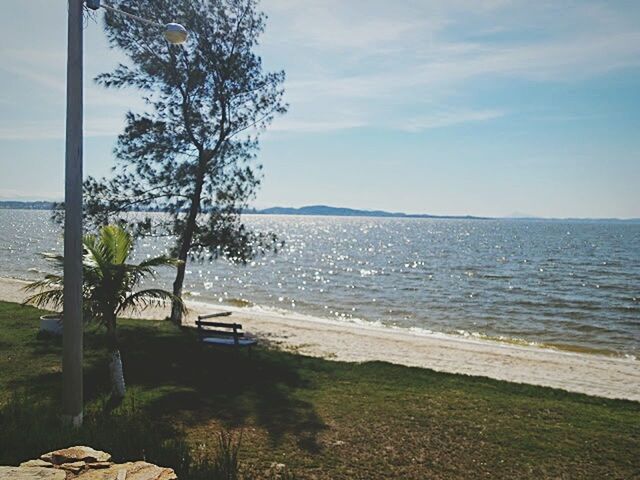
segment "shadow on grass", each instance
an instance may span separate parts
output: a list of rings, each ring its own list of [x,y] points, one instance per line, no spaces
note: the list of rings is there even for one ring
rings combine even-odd
[[[179,478],[186,480],[232,480],[241,478],[251,480],[251,476],[241,476],[238,455],[240,445],[239,440],[229,433],[219,432],[217,449],[207,456],[201,455],[187,444],[181,431],[171,425],[154,422],[150,416],[136,407],[134,397],[130,397],[119,407],[110,411],[97,404],[86,410],[83,427],[76,429],[62,426],[54,408],[49,404],[34,397],[15,395],[0,412],[0,426],[2,430],[0,437],[0,464],[16,465],[25,460],[36,458],[43,453],[72,445],[87,445],[112,453],[112,460],[118,463],[139,459],[174,469]]]
[[[160,384],[168,387],[163,394],[149,401],[148,408],[155,415],[184,413],[181,419],[185,425],[191,426],[205,423],[214,418],[228,428],[241,428],[249,423],[265,428],[274,444],[279,443],[285,435],[292,434],[301,448],[311,452],[319,451],[317,436],[325,427],[311,403],[301,399],[296,393],[311,386],[301,373],[298,361],[291,355],[281,352],[258,349],[252,352],[230,348],[219,348],[200,345],[191,331],[183,330],[176,334],[157,334],[151,341],[134,328],[122,330],[123,349],[129,381],[140,387],[151,390]]]
[[[9,391],[14,392],[21,392],[26,396],[47,400],[52,407],[59,408],[62,377],[61,373],[62,345],[62,337],[36,334],[36,328],[33,335],[28,337],[28,341],[21,345],[29,349],[29,355],[34,361],[32,365],[25,365],[25,369],[30,369],[41,362],[45,364],[45,368],[33,368],[34,373],[23,375],[8,381]],[[92,329],[87,332],[84,341],[84,399],[86,404],[104,398],[110,391],[106,350],[106,340],[103,334],[96,333],[96,329]]]
[[[264,428],[274,444],[279,444],[286,435],[292,435],[300,447],[310,453],[321,450],[316,436],[325,426],[311,403],[301,399],[298,393],[311,386],[301,373],[298,360],[287,353],[257,349],[251,353],[234,349],[217,348],[200,345],[191,331],[174,327],[164,322],[126,321],[119,328],[120,347],[123,358],[127,385],[135,394],[136,407],[161,424],[179,424],[186,427],[202,425],[215,421],[225,428],[241,429],[248,424]],[[84,386],[86,403],[99,402],[108,410],[107,399],[109,392],[106,339],[102,332],[90,329],[85,336],[85,349]],[[37,398],[49,398],[57,407],[61,378],[59,367],[42,371],[16,379],[10,385],[11,391],[23,391]],[[49,338],[34,339],[29,345],[33,356],[57,356],[61,354],[61,340]],[[175,438],[181,436],[174,430],[168,429],[166,438]]]

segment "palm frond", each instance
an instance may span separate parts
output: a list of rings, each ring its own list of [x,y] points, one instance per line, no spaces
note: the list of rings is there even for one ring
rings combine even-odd
[[[170,302],[176,302],[178,303],[183,314],[187,312],[186,307],[182,299],[163,289],[145,289],[132,294],[126,297],[119,307],[116,313],[119,315],[126,311],[135,310],[144,310],[150,307],[157,306],[164,306]]]
[[[130,234],[120,227],[116,225],[110,225],[102,228],[99,234],[99,241],[105,248],[110,263],[115,264],[121,264],[125,263],[131,251],[133,242]]]
[[[176,267],[183,263],[182,261],[176,258],[170,257],[166,255],[162,255],[160,256],[145,260],[139,263],[136,267],[143,268],[153,268],[165,266],[169,266]]]
[[[131,277],[133,284],[137,285],[141,280],[149,278],[155,279],[157,274],[156,268],[168,266],[171,267],[176,267],[182,263],[180,260],[164,255],[156,257],[144,261],[137,265],[129,264],[125,266],[127,273]]]
[[[42,291],[26,298],[23,302],[24,305],[31,305],[40,308],[45,308],[52,307],[55,309],[62,309],[63,305],[63,288],[58,289],[54,289]]]
[[[83,240],[83,244],[85,251],[83,262],[84,269],[92,268],[96,269],[96,273],[100,276],[100,272],[103,272],[108,267],[110,263],[103,246],[99,243],[94,235],[86,235]]]
[[[47,274],[44,279],[32,282],[22,287],[22,290],[26,292],[31,292],[39,290],[48,289],[55,289],[63,287],[63,278],[61,275],[51,274]]]
[[[45,308],[50,306],[54,308],[61,308],[63,300],[63,276],[54,274],[47,274],[44,279],[36,281],[24,286],[22,290],[26,292],[37,292],[25,299],[22,304],[35,306],[39,308]]]

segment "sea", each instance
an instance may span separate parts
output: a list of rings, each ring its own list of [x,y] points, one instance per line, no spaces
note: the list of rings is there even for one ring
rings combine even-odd
[[[245,224],[258,231],[274,232],[285,243],[277,254],[267,254],[241,266],[225,260],[188,263],[185,290],[187,297],[202,302],[323,319],[415,332],[457,336],[482,341],[492,341],[615,356],[637,358],[640,353],[640,222],[500,219],[443,219],[246,215]],[[55,267],[40,254],[47,252],[62,252],[62,230],[50,220],[49,211],[0,209],[0,276],[35,281]],[[167,252],[171,239],[144,239],[137,241],[133,257],[138,260]],[[174,271],[160,270],[154,283],[170,290]]]

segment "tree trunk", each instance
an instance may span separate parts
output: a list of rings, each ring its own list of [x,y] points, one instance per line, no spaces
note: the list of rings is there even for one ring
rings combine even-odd
[[[173,294],[175,297],[182,298],[182,291],[186,268],[186,261],[188,253],[184,255],[182,253],[183,249],[181,245],[180,253],[177,257],[184,263],[178,264],[176,277],[173,283]],[[176,300],[172,300],[171,321],[180,326],[182,319],[182,311],[180,305]],[[185,243],[183,239],[183,246]]]
[[[208,160],[204,152],[200,154],[195,188],[191,201],[190,209],[185,224],[183,234],[181,238],[178,258],[182,263],[178,266],[176,276],[173,285],[173,295],[182,299],[182,292],[186,269],[186,264],[188,257],[189,251],[191,247],[196,226],[197,216],[200,210],[200,206],[205,174],[205,166]],[[180,326],[182,320],[182,310],[179,303],[175,299],[172,303],[171,321]]]
[[[111,358],[109,365],[110,375],[112,390],[112,397],[115,399],[120,400],[124,398],[126,394],[126,389],[124,377],[122,360],[117,341],[116,326],[116,320],[114,315],[106,320],[108,337],[109,341],[109,346]]]

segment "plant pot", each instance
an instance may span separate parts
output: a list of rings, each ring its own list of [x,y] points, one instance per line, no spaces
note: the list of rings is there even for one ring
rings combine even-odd
[[[40,332],[45,332],[52,335],[61,336],[63,333],[63,323],[62,318],[60,314],[48,314],[40,317]]]

